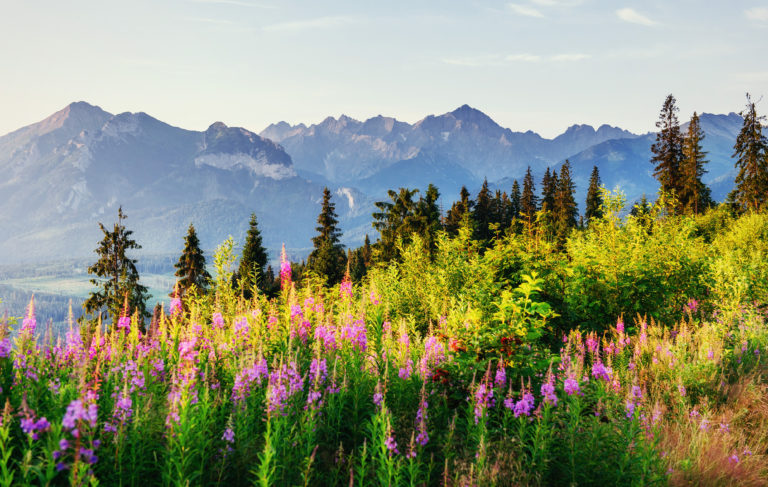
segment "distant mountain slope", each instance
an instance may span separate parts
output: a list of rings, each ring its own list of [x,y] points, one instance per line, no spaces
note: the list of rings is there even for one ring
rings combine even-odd
[[[425,189],[430,182],[439,186],[442,208],[448,208],[464,184],[475,194],[486,177],[494,188],[510,192],[513,179],[521,180],[529,164],[533,169],[538,191],[546,167],[557,169],[567,157],[572,162],[578,205],[582,209],[592,165],[598,165],[604,186],[623,189],[630,203],[645,193],[652,198],[658,188],[649,157],[655,134],[636,135],[616,127],[574,125],[553,139],[546,139],[533,132],[515,132],[502,127],[482,112],[466,105],[443,115],[429,115],[413,125],[380,115],[362,122],[347,117],[329,118],[318,124],[292,126],[284,122],[271,125],[259,135],[218,122],[201,132],[175,128],[144,113],[113,114],[79,101],[37,123],[0,137],[0,228],[0,263],[90,257],[100,237],[97,221],[110,225],[120,204],[129,216],[127,223],[146,253],[179,253],[188,223],[194,222],[204,248],[212,249],[231,233],[242,241],[251,211],[257,212],[264,240],[274,259],[283,241],[298,258],[308,254],[324,185],[331,187],[347,245],[359,245],[365,233],[377,238],[369,223],[374,201],[385,199],[387,190],[402,187]],[[732,187],[735,173],[731,152],[743,119],[733,113],[726,115],[700,115],[709,161],[705,181],[711,185],[714,198],[722,200]]]
[[[187,225],[195,223],[204,248],[213,248],[230,233],[242,239],[250,212],[255,211],[259,218],[266,245],[275,250],[285,241],[293,248],[309,247],[323,187],[297,176],[290,157],[278,144],[243,129],[228,127],[219,121],[203,132],[189,131],[170,126],[143,113],[125,113],[113,116],[94,106],[81,102],[72,104],[43,121],[0,138],[0,169],[6,176],[0,183],[0,225],[6,230],[0,238],[0,262],[48,259],[58,256],[77,257],[90,255],[100,236],[96,222],[113,223],[118,205],[122,205],[129,217],[127,224],[148,253],[176,252],[180,250]],[[365,223],[367,202],[359,192],[348,192],[351,196],[335,201],[344,225],[359,226]]]
[[[375,181],[380,175],[386,179],[400,181],[400,185],[424,187],[430,181],[425,178],[435,170],[424,168],[423,161],[430,161],[441,166],[446,182],[463,180],[468,184],[485,179],[494,180],[523,172],[528,165],[541,169],[570,155],[609,139],[637,137],[630,132],[605,125],[596,130],[587,125],[575,125],[553,140],[545,139],[533,132],[516,132],[503,128],[479,110],[464,105],[453,111],[439,116],[431,115],[412,125],[379,115],[362,123],[343,115],[338,119],[329,117],[319,124],[291,126],[284,122],[271,125],[261,132],[263,136],[279,142],[292,157],[297,170],[312,172],[337,183],[360,184],[365,188],[379,188]],[[458,187],[454,185],[443,189],[450,192],[458,191]]]

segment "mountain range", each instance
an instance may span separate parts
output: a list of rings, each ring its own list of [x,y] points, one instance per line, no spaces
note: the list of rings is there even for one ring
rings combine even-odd
[[[557,168],[567,158],[572,162],[578,201],[582,203],[593,164],[598,166],[605,186],[622,188],[630,201],[645,193],[653,196],[658,186],[652,175],[649,150],[655,136],[651,133],[640,135],[612,126],[575,125],[551,140],[532,132],[515,132],[502,127],[482,112],[466,105],[443,115],[429,115],[414,125],[381,115],[362,122],[343,115],[311,125],[271,124],[259,134],[217,122],[201,132],[173,127],[142,112],[113,114],[84,102],[75,102],[39,122],[0,137],[0,169],[5,176],[0,185],[0,263],[16,263],[91,256],[101,235],[96,222],[111,226],[121,204],[128,217],[127,224],[146,254],[178,254],[188,224],[194,223],[204,249],[212,249],[230,234],[242,241],[251,211],[257,214],[265,245],[274,259],[282,242],[294,256],[303,257],[309,252],[324,185],[332,189],[346,245],[358,246],[366,232],[377,238],[369,223],[374,201],[385,198],[387,188],[439,186],[446,210],[463,184],[475,193],[486,178],[494,188],[510,191],[513,179],[521,179],[529,165],[538,181],[547,167]],[[702,114],[701,121],[710,162],[705,179],[712,187],[714,197],[721,200],[733,186],[734,170],[731,151],[742,121],[738,114],[722,115]]]

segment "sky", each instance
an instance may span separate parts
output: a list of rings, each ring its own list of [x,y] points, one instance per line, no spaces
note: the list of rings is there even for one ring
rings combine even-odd
[[[639,133],[653,130],[664,98],[671,92],[677,98],[682,122],[693,112],[727,113],[744,109],[746,91],[757,99],[768,94],[768,0],[647,0],[643,1],[597,0],[434,1],[428,0],[353,1],[235,0],[69,0],[32,0],[20,2],[4,1],[0,26],[0,135],[42,119],[74,101],[84,100],[113,113],[142,111],[170,124],[200,131],[217,121],[259,132],[272,122],[318,123],[328,116],[347,115],[361,120],[381,114],[412,123],[430,114],[442,114],[465,104],[480,109],[504,127],[554,137],[574,123],[611,124]],[[757,111],[768,113],[768,101],[760,102]]]

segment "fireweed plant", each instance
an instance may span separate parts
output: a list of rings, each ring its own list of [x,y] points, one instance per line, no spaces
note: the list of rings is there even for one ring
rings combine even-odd
[[[146,328],[127,312],[115,325],[100,325],[88,332],[73,326],[56,342],[40,340],[33,303],[14,333],[5,325],[0,332],[0,400],[4,406],[0,422],[0,486],[9,485],[543,485],[760,485],[768,476],[768,403],[764,379],[768,331],[760,287],[748,284],[761,276],[763,263],[738,245],[729,249],[754,259],[746,263],[730,255],[721,240],[722,252],[705,261],[688,254],[685,273],[709,272],[713,283],[736,281],[736,301],[725,286],[701,295],[669,296],[678,310],[671,321],[673,307],[649,296],[658,315],[625,312],[607,324],[599,322],[565,331],[562,324],[570,315],[580,322],[589,307],[603,312],[619,305],[579,300],[558,276],[592,280],[585,292],[606,288],[611,299],[626,299],[622,274],[589,247],[599,241],[611,244],[619,261],[632,252],[650,260],[636,237],[647,223],[614,221],[608,218],[566,244],[572,264],[562,263],[534,242],[509,239],[481,254],[463,230],[454,240],[441,237],[433,260],[418,250],[418,238],[402,249],[402,261],[373,269],[365,282],[327,287],[315,276],[292,283],[290,263],[282,258],[280,295],[270,300],[259,294],[246,301],[230,286],[232,240],[220,246],[215,257],[216,278],[208,295],[186,294],[183,303],[174,298],[157,323]],[[700,220],[680,223],[674,238],[699,240],[709,224]],[[726,241],[749,230],[736,220],[726,223]]]

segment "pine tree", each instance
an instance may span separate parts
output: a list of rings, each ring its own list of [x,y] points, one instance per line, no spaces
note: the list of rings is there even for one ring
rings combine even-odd
[[[258,228],[256,213],[252,213],[238,269],[236,275],[236,281],[239,285],[244,297],[251,300],[254,285],[263,291],[266,289],[265,284],[265,273],[267,265],[268,257],[267,253],[262,244],[262,237]]]
[[[319,234],[312,239],[314,247],[307,260],[307,267],[321,275],[326,277],[328,284],[333,285],[341,281],[344,274],[346,265],[344,249],[340,242],[341,232],[337,227],[338,218],[335,212],[335,206],[331,201],[331,193],[327,186],[324,190],[321,212],[318,217],[316,230]]]
[[[377,260],[386,262],[399,257],[396,243],[399,236],[406,243],[410,241],[410,235],[419,228],[415,212],[417,203],[413,199],[414,195],[420,191],[416,189],[400,188],[398,193],[389,189],[388,194],[391,201],[379,201],[374,204],[380,211],[373,213],[373,219],[372,226],[380,232],[380,238],[376,245],[377,251]]]
[[[653,155],[651,162],[655,164],[654,176],[659,180],[661,192],[672,193],[679,197],[680,189],[680,167],[682,159],[682,137],[677,116],[678,110],[674,96],[670,94],[666,99],[661,110],[659,119],[656,123],[656,127],[660,129],[656,136],[656,140],[651,149]]]
[[[556,198],[559,184],[558,180],[557,171],[550,172],[548,167],[542,180],[542,196],[540,206],[540,213],[538,217],[539,228],[547,240],[552,240],[557,234]]]
[[[471,218],[471,214],[474,208],[474,201],[470,199],[470,194],[466,187],[462,186],[460,193],[460,197],[459,201],[454,202],[444,219],[444,229],[448,234],[453,236],[458,235],[458,231],[467,219]]]
[[[560,176],[557,180],[557,185],[554,204],[554,218],[556,233],[559,242],[563,242],[572,228],[576,227],[577,223],[578,211],[574,196],[575,190],[575,185],[572,180],[570,174],[570,164],[567,158],[561,169]]]
[[[586,224],[589,225],[592,220],[602,217],[602,210],[603,198],[600,190],[601,182],[597,166],[593,166],[587,193],[585,215]]]
[[[766,116],[757,116],[755,104],[747,93],[747,108],[740,113],[743,118],[743,126],[736,140],[733,157],[737,158],[735,165],[739,170],[735,180],[736,186],[734,193],[734,199],[742,209],[749,209],[758,210],[766,205],[768,201],[768,141],[762,132],[762,123]]]
[[[478,194],[472,215],[475,224],[474,231],[474,238],[482,242],[489,241],[492,235],[488,225],[490,225],[493,211],[492,204],[492,197],[488,185],[487,179],[485,179],[481,189]]]
[[[705,135],[701,128],[698,115],[695,111],[689,123],[688,131],[683,140],[683,157],[680,170],[680,199],[687,210],[695,214],[702,213],[707,207],[711,206],[710,190],[701,180],[706,171],[703,166],[708,162],[705,158],[706,154],[701,145]]]
[[[206,292],[208,281],[212,278],[205,268],[205,258],[199,245],[199,241],[194,226],[190,223],[185,241],[184,248],[178,262],[175,265],[176,270],[175,275],[177,278],[179,297],[183,298],[193,286],[200,292]]]
[[[136,267],[137,259],[132,259],[127,256],[127,251],[142,248],[130,236],[134,233],[124,227],[123,220],[127,218],[120,207],[118,211],[118,219],[111,232],[100,222],[99,226],[104,236],[95,251],[99,257],[96,263],[87,268],[88,273],[97,276],[89,281],[100,289],[92,292],[83,304],[85,313],[81,320],[85,320],[85,315],[91,315],[91,322],[95,322],[101,314],[105,312],[115,325],[124,311],[124,303],[126,299],[130,310],[136,312],[141,319],[149,316],[146,309],[146,301],[149,297],[147,288],[139,283],[139,274]]]
[[[510,204],[510,210],[512,219],[519,218],[521,210],[521,198],[520,187],[516,178],[513,182]]]
[[[416,231],[421,235],[424,240],[431,256],[436,249],[437,245],[437,232],[442,228],[440,210],[437,203],[440,196],[438,188],[432,184],[429,184],[424,196],[419,199],[414,211]]]
[[[530,227],[535,220],[535,216],[538,209],[538,199],[536,195],[533,177],[529,166],[523,181],[523,189],[521,197],[521,216],[523,216]]]

